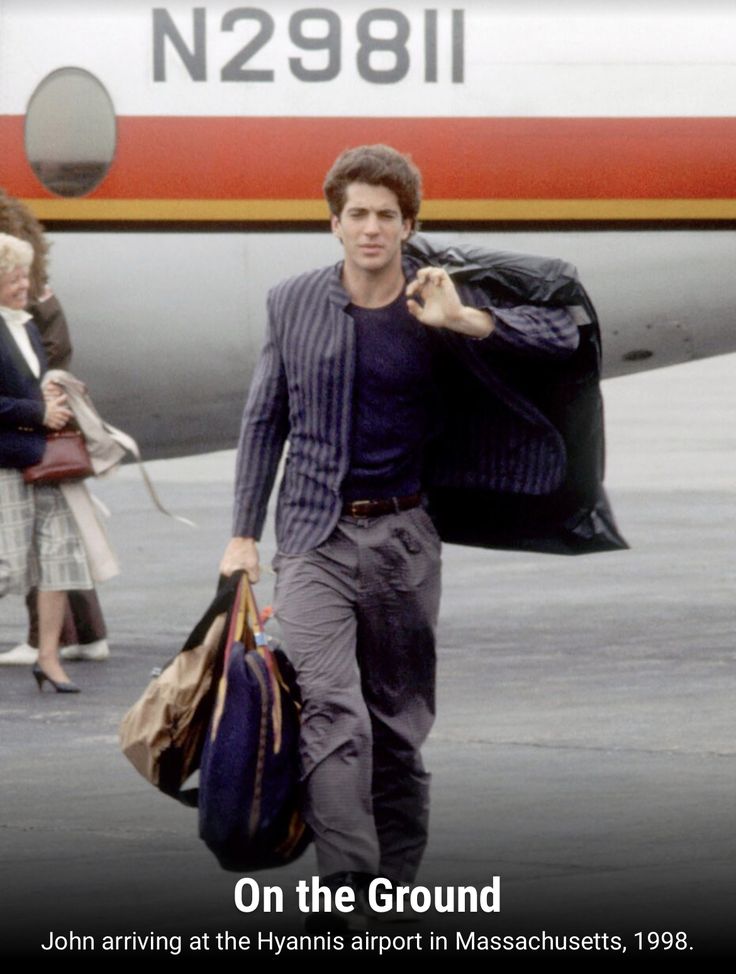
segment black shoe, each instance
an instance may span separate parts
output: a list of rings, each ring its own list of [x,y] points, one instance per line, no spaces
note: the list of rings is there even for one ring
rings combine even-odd
[[[368,920],[372,913],[367,906],[367,890],[370,883],[375,877],[368,873],[346,871],[333,873],[321,879],[321,885],[329,888],[333,894],[341,887],[350,887],[354,892],[354,902],[352,910],[344,913],[335,909],[318,911],[309,914],[305,920],[305,931],[310,934],[342,933],[365,930],[368,924]]]
[[[43,690],[44,681],[47,681],[54,689],[58,693],[80,693],[79,687],[70,681],[64,682],[59,682],[55,681],[42,669],[38,663],[34,663],[32,673],[37,683],[39,691]]]
[[[380,924],[416,924],[422,920],[423,916],[416,911],[403,899],[401,909],[394,907],[387,910],[379,909],[370,905],[369,888],[372,881],[378,877],[368,874],[362,874],[363,880],[359,888],[358,899],[361,904],[361,910],[371,925]],[[385,884],[380,884],[377,893],[377,904],[380,905],[383,893],[386,893]],[[407,884],[392,882],[392,886],[403,885]]]

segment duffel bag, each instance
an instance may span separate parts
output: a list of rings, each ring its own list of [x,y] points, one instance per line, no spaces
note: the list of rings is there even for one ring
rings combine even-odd
[[[262,629],[252,590],[246,576],[241,576],[236,600],[240,610],[233,614],[214,709],[202,752],[199,786],[199,834],[226,870],[247,871],[282,865],[299,857],[312,839],[301,815],[299,740],[301,702],[293,669],[281,649],[271,647]]]
[[[140,773],[160,790],[190,805],[196,805],[197,797],[196,790],[181,791],[183,783],[198,768],[203,744],[210,720],[227,637],[239,589],[238,578],[232,577],[221,584],[214,599],[180,650],[148,685],[141,696],[122,719],[119,734],[122,751]]]

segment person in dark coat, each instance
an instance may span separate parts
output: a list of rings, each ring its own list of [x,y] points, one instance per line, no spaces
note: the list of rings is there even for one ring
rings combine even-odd
[[[301,744],[307,820],[314,833],[320,874],[328,887],[353,886],[359,899],[375,875],[411,884],[419,867],[428,834],[429,778],[419,753],[434,718],[435,634],[440,593],[441,540],[425,506],[428,458],[449,416],[442,390],[450,359],[442,338],[449,334],[469,360],[509,356],[553,373],[575,354],[580,339],[576,322],[567,308],[527,304],[468,284],[457,288],[444,268],[413,263],[401,251],[415,228],[421,193],[420,173],[408,159],[387,146],[365,146],[344,152],[325,180],[333,232],[344,248],[343,262],[284,281],[268,294],[268,334],[245,407],[237,459],[233,535],[220,564],[223,574],[245,569],[253,582],[260,574],[257,546],[284,444],[290,442],[275,516],[277,541],[275,609],[304,700]],[[518,410],[495,398],[485,399],[492,411],[464,417],[469,433],[490,419],[494,446],[445,458],[445,475],[459,484],[523,489],[534,495],[552,491],[564,481],[566,460],[563,438],[530,407]],[[472,365],[465,365],[465,386],[475,383]]]
[[[73,354],[70,333],[62,306],[49,286],[46,267],[48,247],[41,224],[21,201],[9,196],[0,188],[0,231],[26,241],[33,247],[33,259],[29,272],[29,302],[27,310],[31,315],[40,334],[49,368],[68,369]],[[105,660],[109,655],[106,626],[96,590],[92,589],[69,592],[60,641],[62,659]],[[0,654],[0,665],[24,665],[33,663],[37,660],[39,635],[38,626],[37,591],[33,587],[26,596],[29,621],[27,640]]]
[[[40,381],[47,364],[38,332],[26,310],[32,247],[26,242],[7,234],[0,234],[0,549],[7,574],[7,590],[24,595],[32,585],[38,588],[39,637],[37,658],[33,664],[33,675],[40,690],[47,682],[59,693],[77,693],[79,688],[68,679],[59,658],[59,642],[68,591],[92,588],[92,579],[81,534],[60,485],[26,484],[22,470],[41,461],[46,444],[46,432],[62,429],[72,417],[63,390],[51,383],[42,389]]]

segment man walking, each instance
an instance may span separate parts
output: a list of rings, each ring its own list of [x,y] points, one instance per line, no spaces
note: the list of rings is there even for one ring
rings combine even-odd
[[[548,360],[551,369],[575,351],[579,329],[566,309],[537,306],[511,307],[473,287],[456,288],[446,271],[404,258],[402,247],[414,230],[421,197],[421,175],[408,158],[386,146],[365,146],[343,152],[327,175],[324,190],[332,214],[330,226],[345,250],[342,263],[283,281],[268,294],[268,334],[244,412],[237,462],[233,535],[220,566],[226,575],[243,568],[254,582],[259,572],[257,546],[283,446],[290,441],[276,515],[277,552],[275,610],[303,693],[302,760],[306,791],[306,818],[313,831],[323,884],[363,886],[376,874],[404,884],[414,880],[427,839],[428,779],[419,753],[434,716],[435,634],[440,593],[440,539],[423,504],[429,460],[447,416],[442,382],[447,353],[442,334],[485,355],[502,354]],[[564,447],[550,434],[499,404],[496,428],[516,457],[530,452],[543,458],[527,476],[538,494],[554,488],[564,475]],[[520,477],[508,467],[484,478]]]

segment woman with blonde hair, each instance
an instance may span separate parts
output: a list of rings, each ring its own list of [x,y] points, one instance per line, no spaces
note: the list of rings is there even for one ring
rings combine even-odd
[[[9,195],[0,186],[0,231],[30,243],[34,253],[30,271],[29,303],[26,310],[30,313],[40,333],[49,369],[69,370],[73,351],[70,333],[63,308],[49,285],[48,272],[49,245],[42,225],[23,201]],[[107,629],[96,589],[67,592],[68,605],[60,641],[60,655],[62,660],[88,660],[103,661],[108,658]],[[27,640],[0,652],[0,665],[30,665],[38,660],[38,630],[37,591],[33,587],[26,596],[29,621]]]
[[[58,485],[30,486],[24,482],[22,470],[39,462],[44,452],[46,431],[62,429],[72,416],[62,391],[52,384],[42,391],[40,380],[46,368],[46,358],[38,331],[26,309],[34,251],[30,243],[7,234],[0,234],[0,557],[6,565],[8,591],[23,595],[35,584],[38,588],[39,633],[38,660],[32,670],[40,690],[47,681],[57,692],[79,692],[64,671],[59,658],[59,640],[69,591],[93,588],[92,580],[79,531]]]

